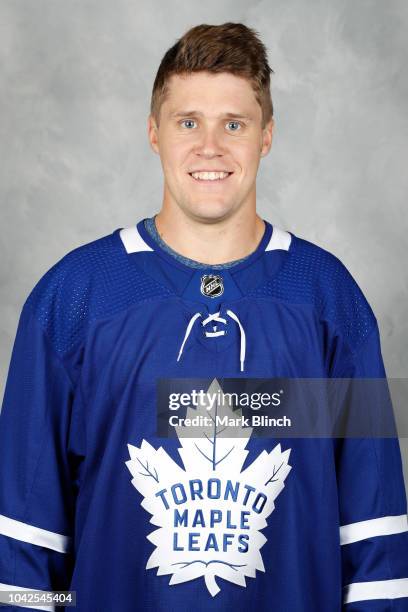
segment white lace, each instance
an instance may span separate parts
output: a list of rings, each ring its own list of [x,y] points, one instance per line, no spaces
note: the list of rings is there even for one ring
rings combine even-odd
[[[244,329],[237,315],[232,311],[228,309],[225,313],[238,324],[241,336],[240,351],[240,370],[244,371],[245,356],[246,350],[246,337]],[[186,328],[185,335],[178,354],[177,361],[179,361],[183,352],[184,347],[193,327],[194,324],[197,319],[202,316],[202,313],[196,312],[191,318]],[[226,324],[227,320],[220,316],[220,311],[209,315],[200,323],[204,326],[213,321],[216,322]],[[217,326],[213,325],[213,331],[205,331],[206,337],[216,337],[225,335],[226,331],[224,330],[217,330]]]

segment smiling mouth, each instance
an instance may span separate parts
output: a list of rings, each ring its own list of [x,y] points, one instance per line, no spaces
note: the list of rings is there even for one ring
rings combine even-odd
[[[219,182],[226,181],[233,172],[223,171],[199,171],[197,172],[192,172],[188,174],[197,182],[207,183],[214,182],[214,183]]]

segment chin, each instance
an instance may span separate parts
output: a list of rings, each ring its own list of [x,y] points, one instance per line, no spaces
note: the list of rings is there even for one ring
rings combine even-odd
[[[215,211],[198,211],[193,213],[195,218],[208,223],[220,221],[226,218],[230,215],[231,211],[229,210]]]
[[[183,207],[187,213],[196,218],[201,219],[204,221],[214,221],[222,219],[230,215],[236,207],[232,204],[217,202],[208,202],[199,203],[190,203]]]

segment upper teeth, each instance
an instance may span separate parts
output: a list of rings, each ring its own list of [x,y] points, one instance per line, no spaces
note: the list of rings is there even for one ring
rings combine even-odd
[[[195,179],[204,180],[216,180],[225,178],[230,174],[227,172],[195,172],[191,174]]]

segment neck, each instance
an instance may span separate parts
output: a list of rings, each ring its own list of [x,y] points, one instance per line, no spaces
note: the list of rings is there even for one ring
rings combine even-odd
[[[164,206],[155,218],[156,227],[163,241],[174,250],[185,257],[210,265],[226,263],[240,259],[255,251],[263,236],[265,229],[265,224],[255,210],[247,211],[239,211],[233,216],[220,220],[208,222],[187,216],[181,209],[177,208],[171,211]]]

